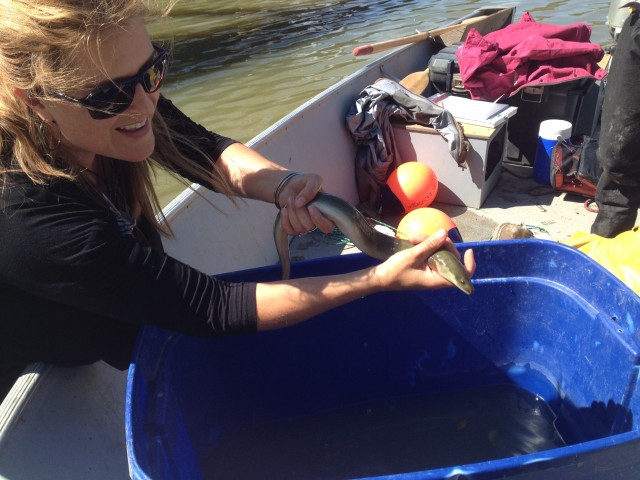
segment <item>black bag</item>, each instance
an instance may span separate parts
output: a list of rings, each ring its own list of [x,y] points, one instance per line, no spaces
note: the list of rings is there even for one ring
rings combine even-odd
[[[594,199],[598,181],[601,174],[601,168],[597,159],[598,139],[584,135],[571,138],[569,142],[560,139],[552,151],[551,156],[550,181],[551,185],[555,190],[573,193],[589,198]]]
[[[431,57],[428,64],[430,85],[431,83],[438,93],[443,93],[448,92],[454,95],[470,98],[470,94],[465,88],[461,78],[459,64],[456,52],[460,44],[457,43],[452,45],[445,47]]]

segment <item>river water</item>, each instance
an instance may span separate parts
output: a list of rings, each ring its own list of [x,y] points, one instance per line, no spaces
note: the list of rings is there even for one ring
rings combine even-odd
[[[250,2],[246,0],[183,0],[174,7],[169,17],[150,25],[151,35],[157,40],[173,44],[170,73],[163,90],[185,113],[211,130],[246,142],[313,96],[387,52],[365,57],[353,57],[352,50],[356,46],[390,39],[437,27],[456,19],[483,5],[497,5],[473,0],[322,0],[265,0]],[[516,19],[525,11],[529,11],[537,21],[562,25],[583,21],[593,26],[591,42],[607,44],[611,39],[606,22],[610,0],[598,0],[587,2],[583,0],[528,0],[508,3],[516,6]],[[161,201],[164,205],[185,188],[182,184],[160,174],[156,184]]]

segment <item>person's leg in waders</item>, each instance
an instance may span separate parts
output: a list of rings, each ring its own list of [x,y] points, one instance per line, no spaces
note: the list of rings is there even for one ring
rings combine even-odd
[[[627,19],[622,29],[614,52],[611,66],[607,81],[602,112],[598,157],[602,170],[595,197],[599,211],[590,232],[609,239],[634,227],[640,203],[640,15],[636,7]]]

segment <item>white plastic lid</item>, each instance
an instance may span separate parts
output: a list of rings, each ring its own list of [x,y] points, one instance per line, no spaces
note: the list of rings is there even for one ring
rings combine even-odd
[[[571,122],[563,120],[552,119],[541,122],[539,131],[539,135],[541,138],[555,140],[559,136],[565,140],[571,138],[572,126]]]

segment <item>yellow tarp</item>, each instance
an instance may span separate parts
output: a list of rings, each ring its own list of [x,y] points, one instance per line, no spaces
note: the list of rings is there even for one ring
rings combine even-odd
[[[634,229],[620,234],[614,238],[610,239],[593,234],[578,232],[561,242],[580,250],[604,267],[633,290],[636,294],[640,296],[640,227],[634,227]]]

